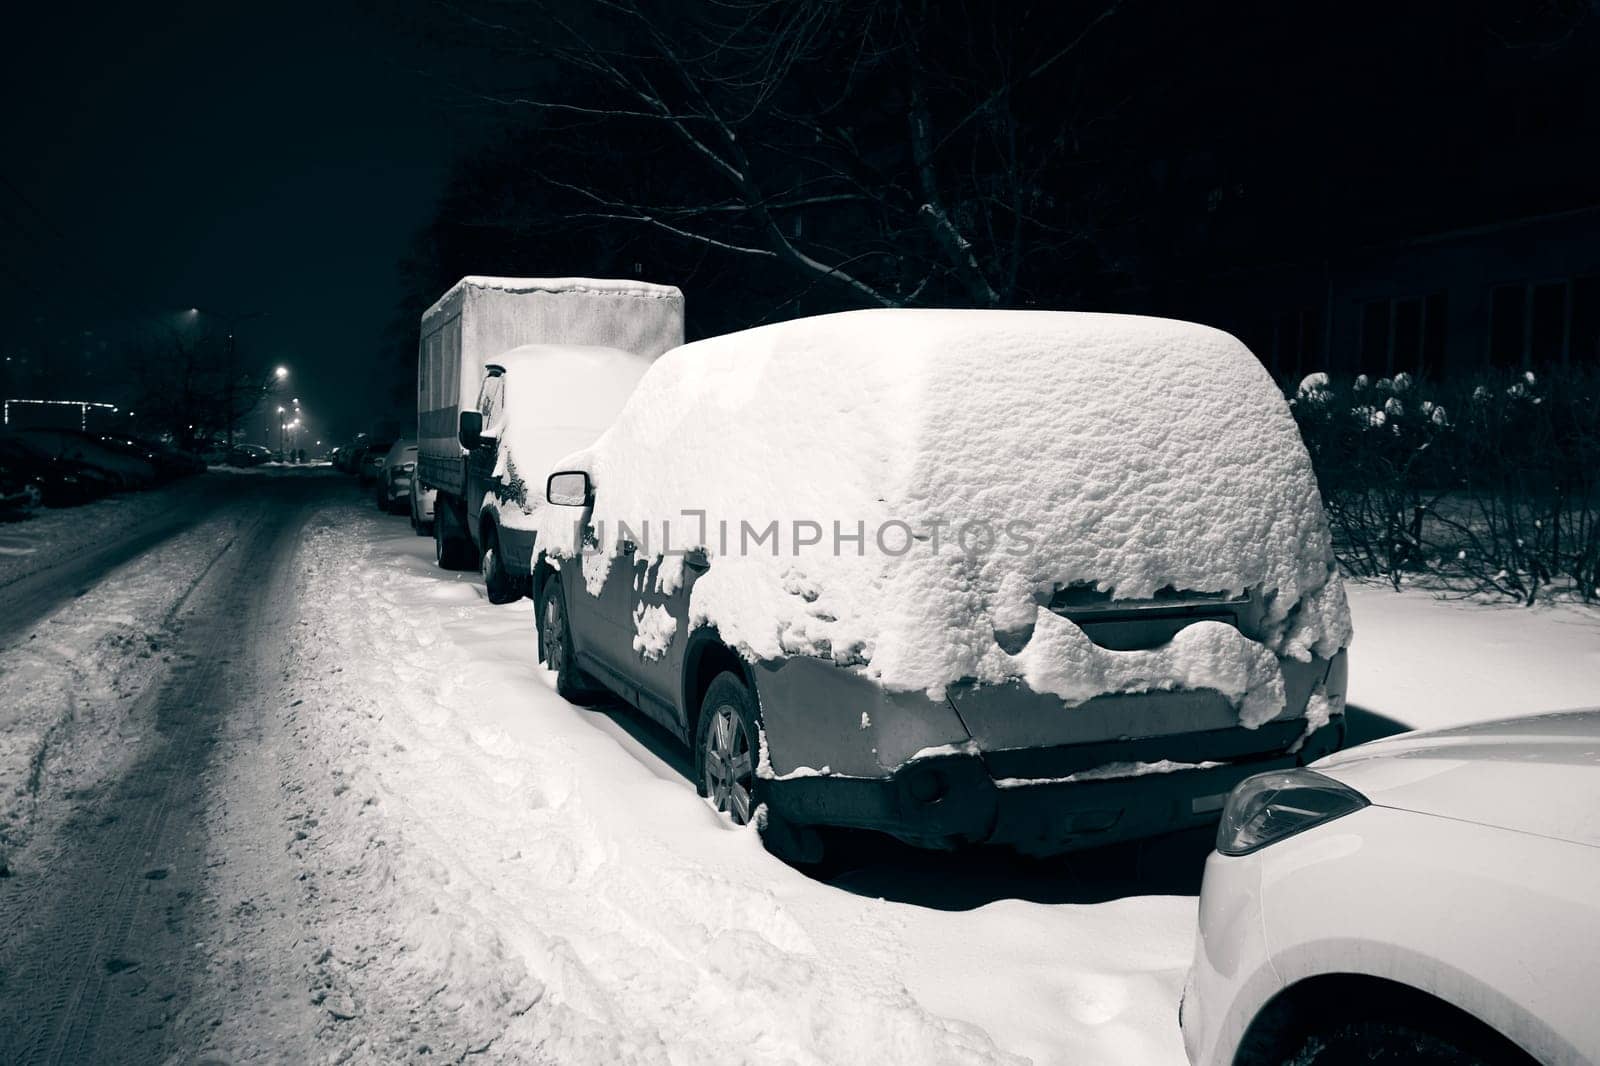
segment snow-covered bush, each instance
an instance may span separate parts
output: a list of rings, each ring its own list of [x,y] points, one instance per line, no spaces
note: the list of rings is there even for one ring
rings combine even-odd
[[[1501,594],[1531,602],[1554,583],[1590,599],[1600,598],[1600,383],[1594,370],[1563,370],[1544,373],[1499,371],[1436,384],[1404,374],[1372,381],[1364,375],[1342,382],[1323,374],[1310,375],[1295,388],[1290,403],[1317,468],[1341,564],[1351,573],[1386,578],[1398,587],[1409,574],[1428,573],[1453,588]]]

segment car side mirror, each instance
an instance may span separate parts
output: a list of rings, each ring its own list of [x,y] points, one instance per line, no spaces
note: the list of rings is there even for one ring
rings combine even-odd
[[[582,471],[562,471],[551,474],[547,480],[546,499],[550,504],[562,506],[587,507],[593,504],[593,488],[587,473]]]
[[[483,417],[480,411],[464,410],[459,413],[458,438],[460,445],[468,450],[475,449],[482,441]]]

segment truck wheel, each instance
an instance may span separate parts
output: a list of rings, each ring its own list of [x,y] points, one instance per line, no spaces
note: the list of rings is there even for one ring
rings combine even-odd
[[[521,598],[521,583],[505,567],[496,532],[491,528],[485,531],[483,555],[479,563],[489,601],[494,604],[512,603]]]
[[[465,538],[451,535],[448,530],[449,523],[442,514],[436,511],[433,529],[437,563],[440,568],[450,570],[463,570],[472,566],[472,555],[468,545],[464,543]]]
[[[540,659],[556,675],[556,692],[570,702],[581,703],[594,694],[594,685],[577,666],[573,653],[567,611],[558,575],[551,575],[545,584],[540,605],[539,624]]]

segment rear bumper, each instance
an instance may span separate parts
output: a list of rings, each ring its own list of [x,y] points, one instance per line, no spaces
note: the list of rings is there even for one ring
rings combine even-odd
[[[1228,792],[1243,778],[1256,773],[1301,765],[1339,748],[1346,728],[1341,714],[1311,736],[1296,754],[1284,753],[1300,735],[1304,723],[1293,719],[1246,732],[1257,746],[1272,744],[1277,750],[1240,757],[1215,766],[1100,779],[1071,777],[1083,773],[1085,758],[1099,758],[1100,754],[1065,748],[1024,753],[1041,776],[1030,778],[997,777],[987,756],[976,752],[918,758],[883,779],[824,774],[767,781],[767,801],[776,812],[795,824],[838,826],[882,831],[918,846],[944,848],[975,844],[1001,845],[1029,854],[1056,854],[1215,823]],[[1194,737],[1197,752],[1206,749],[1205,737]],[[1060,773],[1046,775],[1052,762]]]
[[[796,825],[835,826],[878,830],[923,847],[999,844],[1032,853],[1057,853],[1215,823],[1228,790],[1249,774],[1305,764],[1342,746],[1346,722],[1339,712],[1308,736],[1305,715],[1313,692],[1322,691],[1341,712],[1346,675],[1345,652],[1330,660],[1284,663],[1287,704],[1277,718],[1251,730],[1239,725],[1237,711],[1218,693],[1201,689],[1107,695],[1072,707],[1015,685],[959,691],[940,701],[921,693],[889,692],[854,672],[803,656],[761,665],[755,673],[765,736],[764,790],[771,810]]]

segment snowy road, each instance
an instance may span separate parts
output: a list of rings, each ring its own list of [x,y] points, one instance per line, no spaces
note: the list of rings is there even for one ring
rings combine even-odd
[[[8,1063],[157,1062],[197,1041],[194,987],[198,970],[193,933],[207,923],[205,815],[213,804],[210,753],[229,717],[248,716],[279,622],[293,615],[290,570],[299,530],[312,506],[346,487],[333,481],[281,480],[245,489],[229,479],[206,478],[202,491],[169,491],[166,506],[141,523],[109,522],[97,538],[6,587],[6,648],[0,661],[0,707],[5,717],[0,767],[4,787],[0,845],[9,876],[0,881],[0,1060]],[[80,514],[79,535],[100,516]]]
[[[619,708],[579,709],[557,698],[534,659],[530,605],[489,606],[476,575],[441,573],[403,519],[378,515],[342,478],[257,479],[86,590],[81,583],[0,656],[0,830],[12,876],[0,878],[0,1062],[401,1062],[702,1063],[1182,1063],[1174,1010],[1192,942],[1201,837],[1036,866],[992,856],[935,856],[884,845],[830,884],[804,877],[765,855],[751,833],[726,827],[695,795],[673,743]],[[1498,610],[1355,588],[1357,634],[1351,690],[1363,732],[1600,702],[1600,622],[1582,609]]]

